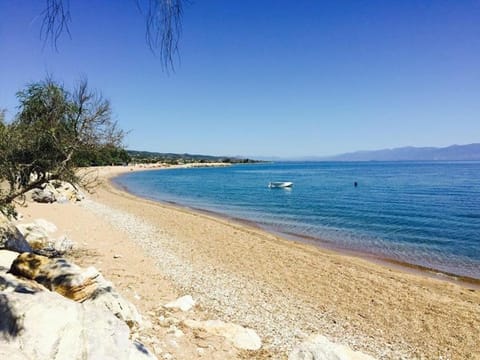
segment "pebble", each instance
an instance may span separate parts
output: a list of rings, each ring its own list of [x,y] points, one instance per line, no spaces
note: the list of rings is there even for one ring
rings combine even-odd
[[[103,218],[116,228],[125,233],[150,256],[155,259],[159,270],[182,290],[192,294],[205,308],[212,309],[217,314],[223,314],[224,320],[253,328],[264,341],[264,348],[272,350],[276,353],[288,354],[304,335],[310,335],[312,329],[322,329],[322,333],[327,334],[333,339],[346,345],[363,344],[361,350],[389,358],[400,358],[406,353],[398,348],[389,350],[387,356],[383,355],[385,348],[364,337],[358,332],[346,332],[343,323],[328,313],[320,313],[307,303],[291,297],[286,293],[251,278],[244,277],[240,274],[227,273],[224,269],[203,263],[187,262],[182,259],[191,257],[190,249],[186,249],[163,229],[155,227],[143,219],[126,212],[114,209],[89,199],[79,203]],[[160,320],[160,325],[167,327],[171,325],[168,317],[164,321]]]

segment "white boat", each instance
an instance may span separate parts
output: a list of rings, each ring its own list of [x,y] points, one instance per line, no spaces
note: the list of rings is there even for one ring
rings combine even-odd
[[[289,188],[293,186],[293,182],[270,182],[268,185],[269,188]]]

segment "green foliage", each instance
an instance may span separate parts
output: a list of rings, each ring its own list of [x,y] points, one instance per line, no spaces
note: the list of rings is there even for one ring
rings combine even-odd
[[[49,79],[42,82],[32,84],[16,94],[19,101],[19,111],[12,123],[5,123],[4,113],[0,111],[0,181],[9,185],[0,195],[0,210],[5,212],[13,199],[29,190],[40,186],[47,181],[54,179],[65,180],[75,185],[81,182],[75,170],[85,159],[98,157],[107,160],[121,158],[123,153],[119,148],[124,135],[111,118],[110,104],[100,96],[88,90],[86,81],[82,82],[71,94],[62,86]]]
[[[175,165],[181,163],[191,163],[196,162],[203,163],[212,162],[210,163],[221,162],[229,162],[233,164],[238,163],[256,163],[260,161],[240,158],[228,158],[219,156],[192,154],[186,154],[164,153],[141,151],[131,150],[127,150],[128,154],[132,159],[130,160],[138,163],[155,163],[160,162]]]
[[[112,146],[107,145],[98,149],[97,151],[85,151],[77,153],[74,159],[75,163],[79,166],[96,166],[119,165],[124,165],[129,163],[131,159],[126,150],[118,147]]]

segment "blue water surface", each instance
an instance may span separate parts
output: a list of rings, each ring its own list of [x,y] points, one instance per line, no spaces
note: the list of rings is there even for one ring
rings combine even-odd
[[[174,202],[185,206],[217,212],[229,216],[254,222],[262,227],[273,231],[300,236],[338,248],[362,252],[435,269],[441,271],[480,279],[480,162],[351,162],[306,162],[302,163],[277,163],[238,165],[220,168],[198,168],[132,172],[115,179],[117,183],[136,195],[156,200]],[[270,181],[294,181],[293,189],[271,189],[267,186]]]

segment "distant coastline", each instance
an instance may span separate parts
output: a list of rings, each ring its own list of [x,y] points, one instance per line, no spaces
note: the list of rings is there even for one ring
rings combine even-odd
[[[259,156],[258,159],[269,161],[357,161],[361,162],[368,161],[436,161],[480,161],[480,143],[474,143],[463,145],[453,145],[445,147],[415,147],[411,146],[388,149],[384,149],[367,151],[358,151],[328,156],[313,156],[291,157],[282,158],[278,157],[265,157]]]

